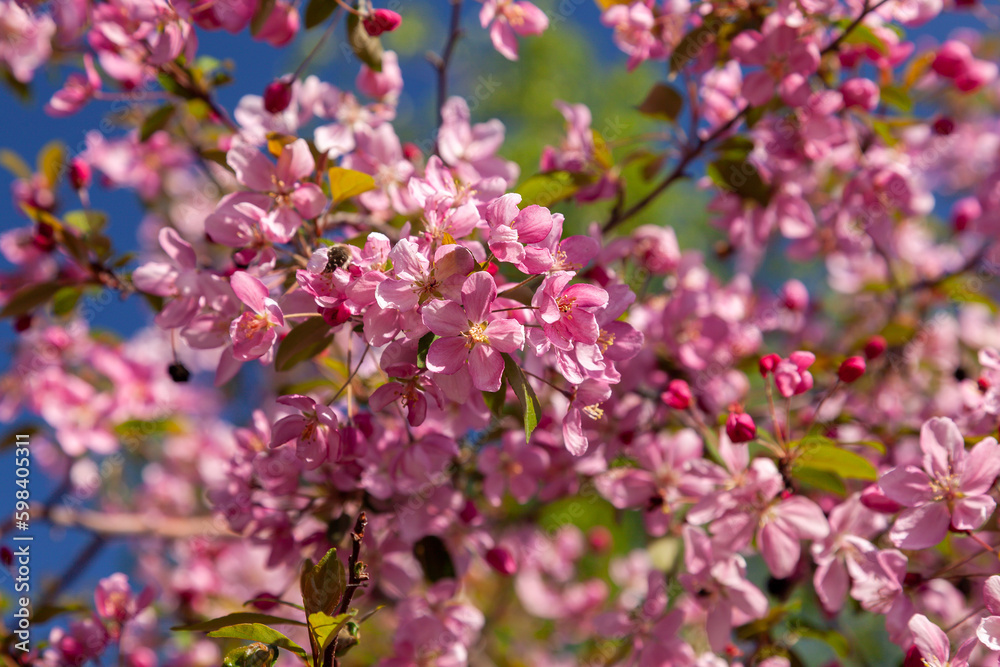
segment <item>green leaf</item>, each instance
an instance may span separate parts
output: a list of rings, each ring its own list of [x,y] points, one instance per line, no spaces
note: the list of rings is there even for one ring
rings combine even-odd
[[[292,652],[304,659],[308,658],[305,650],[282,633],[266,625],[254,623],[249,623],[230,626],[208,633],[208,637],[215,637],[243,639],[272,645]]]
[[[172,627],[172,631],[188,631],[209,632],[236,625],[255,624],[267,624],[305,626],[304,622],[256,612],[237,612],[222,617],[197,623]]]
[[[81,604],[71,604],[62,606],[52,605],[45,606],[33,611],[31,617],[32,622],[38,624],[42,624],[62,614],[69,613],[85,612],[89,611],[87,607]]]
[[[772,193],[771,187],[764,183],[756,166],[747,160],[737,160],[725,158],[720,158],[708,165],[706,172],[716,185],[738,195],[744,199],[752,199],[764,207],[769,203]]]
[[[15,176],[22,179],[30,179],[32,175],[32,170],[24,160],[16,153],[8,149],[0,149],[0,166],[3,166]]]
[[[850,647],[848,641],[843,635],[836,631],[797,625],[794,629],[794,633],[801,637],[816,640],[825,644],[835,651],[842,658],[847,658],[850,653]]]
[[[275,366],[278,371],[285,371],[289,370],[301,362],[314,357],[320,353],[331,343],[333,338],[330,325],[320,316],[309,318],[292,328],[285,338],[280,343],[275,356]]]
[[[49,301],[61,289],[66,285],[59,282],[47,282],[27,286],[15,292],[0,312],[0,318],[15,317],[26,314]]]
[[[176,110],[175,106],[171,103],[167,103],[157,108],[146,117],[142,124],[140,132],[140,141],[145,142],[156,132],[164,128],[173,116]]]
[[[863,24],[856,24],[851,28],[851,32],[846,35],[842,41],[844,44],[872,46],[880,55],[888,55],[888,50],[886,44],[873,32],[871,28]],[[853,24],[853,21],[848,18],[837,23],[842,30],[845,30]]]
[[[494,392],[483,392],[483,397],[486,404],[490,411],[494,416],[499,417],[503,414],[504,407],[506,402],[507,386],[507,380],[504,378],[498,391]]]
[[[69,286],[61,289],[53,296],[53,313],[57,316],[64,316],[73,311],[82,294],[82,288],[74,286]]]
[[[278,655],[277,648],[264,643],[256,642],[255,643],[234,649],[225,656],[222,667],[271,667],[276,662]]]
[[[158,82],[165,91],[169,93],[185,99],[193,99],[198,98],[196,94],[181,85],[169,75],[165,73],[159,73],[157,77]]]
[[[426,368],[426,358],[431,344],[435,338],[434,332],[429,332],[420,338],[418,343],[417,366],[422,369]]]
[[[826,471],[809,468],[797,468],[793,473],[794,478],[802,484],[812,488],[842,496],[846,496],[847,492],[846,488],[841,478],[834,474]]]
[[[84,210],[80,209],[67,212],[62,216],[66,224],[77,229],[84,234],[102,231],[107,224],[108,216],[104,211]]]
[[[276,0],[261,0],[256,11],[251,20],[250,26],[252,36],[256,37],[263,28],[274,9],[276,4]]]
[[[913,109],[913,102],[908,93],[901,88],[893,86],[882,86],[880,96],[882,101],[891,106],[905,113],[910,113]]]
[[[982,282],[979,278],[956,275],[947,279],[940,284],[939,289],[952,301],[966,303],[977,303],[987,306],[994,315],[998,312],[998,306],[983,289]]]
[[[333,12],[336,8],[337,4],[335,0],[309,0],[304,13],[304,24],[306,29],[310,29],[323,23]]]
[[[545,207],[549,207],[558,202],[572,197],[584,185],[588,183],[586,176],[560,170],[534,174],[517,186],[514,191],[522,196],[521,206],[538,205]]]
[[[656,83],[647,95],[645,99],[637,108],[643,114],[650,117],[671,122],[675,122],[683,107],[684,100],[680,93],[670,85],[663,83]]]
[[[677,72],[690,61],[700,56],[706,46],[713,42],[715,33],[712,22],[707,21],[686,34],[677,45],[671,54],[669,63],[671,72]]]
[[[846,479],[876,480],[878,476],[876,469],[867,459],[858,454],[831,444],[817,444],[807,443],[805,438],[799,444],[803,452],[796,458],[795,467],[830,472]]]
[[[535,393],[518,364],[508,353],[502,353],[505,362],[503,376],[515,393],[523,410],[526,442],[530,441],[531,434],[537,426],[541,412],[540,404]]]
[[[48,183],[51,185],[57,184],[66,160],[66,148],[64,144],[56,139],[47,143],[40,152],[37,161],[37,168],[39,173],[43,174]]]
[[[337,551],[334,547],[328,551],[317,565],[313,565],[311,560],[307,559],[304,564],[300,580],[303,602],[308,615],[319,611],[328,614],[333,613],[340,601],[346,588],[347,576],[343,565],[337,557]]]
[[[754,144],[753,140],[747,137],[739,135],[734,135],[720,142],[715,146],[715,150],[719,157],[740,161],[744,160],[754,150]]]
[[[369,35],[358,15],[350,13],[347,18],[347,36],[348,42],[356,57],[374,71],[382,72],[382,62],[383,48],[379,38]]]
[[[351,611],[334,616],[321,612],[316,612],[309,615],[308,619],[309,625],[313,632],[322,653],[326,648],[336,637],[344,626],[357,615],[356,609]]]
[[[376,185],[373,177],[369,174],[341,167],[333,167],[329,169],[330,188],[331,198],[336,202],[341,202],[349,198],[374,189]]]

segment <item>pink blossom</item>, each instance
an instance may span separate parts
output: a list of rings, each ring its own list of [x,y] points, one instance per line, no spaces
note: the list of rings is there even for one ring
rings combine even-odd
[[[596,343],[599,337],[600,330],[595,313],[608,305],[609,297],[606,291],[596,286],[582,283],[568,285],[573,276],[572,272],[560,271],[547,277],[532,297],[532,306],[537,309],[537,315],[542,324],[545,335],[549,342],[558,349],[568,350],[573,342]]]
[[[317,402],[308,396],[298,395],[287,395],[279,398],[277,403],[293,408],[296,412],[279,420],[274,424],[269,445],[273,448],[284,444],[292,440],[296,440],[296,455],[304,462],[307,469],[314,469],[329,459],[335,461],[339,458],[340,436],[338,432],[338,418],[329,406]]]
[[[470,274],[461,289],[461,305],[454,301],[433,301],[423,308],[423,322],[432,332],[441,337],[432,343],[427,353],[427,368],[435,372],[452,375],[468,364],[473,386],[480,391],[497,391],[500,387],[504,364],[500,353],[509,353],[522,348],[524,340],[523,326],[514,319],[493,318],[490,310],[497,296],[496,285],[491,275],[483,271]]]
[[[63,88],[55,93],[45,108],[48,114],[57,117],[69,116],[77,112],[90,101],[96,91],[101,89],[101,79],[94,66],[91,54],[85,54],[83,58],[85,74],[74,73],[69,76]]]
[[[120,573],[116,573],[100,580],[95,590],[95,612],[104,620],[113,622],[119,626],[112,632],[120,632],[120,626],[131,620],[152,602],[155,591],[151,588],[146,588],[137,597],[133,592],[129,584],[127,575]]]
[[[231,278],[231,283],[236,296],[253,312],[245,312],[232,322],[229,332],[233,342],[233,354],[238,360],[246,361],[262,357],[270,353],[277,339],[276,327],[284,326],[284,317],[278,304],[270,298],[268,290],[260,280],[245,272],[237,271]]]
[[[496,155],[505,138],[505,127],[499,119],[493,119],[484,123],[471,124],[471,113],[466,99],[459,97],[450,97],[442,108],[442,122],[437,135],[438,151],[444,163],[453,169],[461,181],[470,186],[485,179],[502,179],[504,185],[501,190],[514,183],[520,173],[516,163],[505,160]]]
[[[691,526],[685,526],[683,530],[685,571],[678,579],[697,605],[705,609],[708,615],[706,625],[710,645],[713,651],[720,652],[730,642],[732,627],[765,616],[768,608],[767,598],[762,592],[746,579],[746,563],[741,556],[718,551],[704,532]]]
[[[792,106],[803,105],[811,92],[806,78],[817,70],[820,59],[819,49],[811,36],[799,33],[797,29],[786,24],[781,24],[767,30],[765,34],[752,30],[742,32],[734,38],[731,49],[732,56],[746,66],[759,66],[763,68],[747,75],[743,82],[743,94],[751,105],[762,105],[769,101],[777,89],[783,101]]]
[[[943,540],[950,528],[961,531],[978,530],[995,510],[996,503],[988,494],[1000,470],[1000,446],[993,437],[982,439],[970,452],[966,452],[962,434],[952,420],[947,418],[933,418],[921,427],[920,444],[923,455],[922,469],[912,465],[901,466],[891,469],[880,478],[879,485],[889,498],[908,508],[899,515],[889,535],[894,545],[907,549],[922,549],[934,546]]]
[[[207,296],[221,295],[222,279],[201,273],[197,266],[197,259],[194,249],[173,228],[163,227],[158,234],[160,246],[173,262],[149,262],[136,269],[133,274],[133,281],[137,289],[150,294],[165,297],[173,297],[155,317],[156,324],[167,329],[187,326],[197,313]]]
[[[644,2],[635,2],[630,5],[616,4],[605,10],[601,17],[602,24],[615,29],[614,40],[619,49],[630,56],[626,67],[628,71],[632,71],[645,60],[662,58],[667,54],[664,46],[653,33],[655,18],[648,4]]]
[[[990,615],[980,621],[976,634],[980,642],[992,651],[1000,651],[1000,575],[993,575],[986,580],[983,587],[983,597],[986,608]]]
[[[270,240],[280,243],[288,242],[305,219],[314,218],[321,213],[327,202],[320,188],[314,183],[304,182],[306,178],[312,176],[315,170],[315,162],[305,140],[298,139],[283,147],[276,165],[268,160],[257,148],[240,140],[235,141],[227,154],[227,162],[233,169],[239,182],[252,190],[269,195],[274,203],[267,209],[241,209],[243,213],[261,223],[266,237]]]
[[[779,393],[785,398],[804,393],[813,387],[813,377],[807,369],[815,362],[815,355],[809,352],[798,351],[792,353],[787,360],[782,360],[775,365],[773,371],[775,385]]]
[[[403,77],[399,67],[397,54],[393,51],[387,51],[383,53],[381,64],[381,71],[377,72],[369,68],[367,64],[362,64],[361,69],[355,80],[355,84],[359,90],[370,97],[390,103],[394,103],[403,89]]]
[[[506,194],[489,203],[486,207],[485,218],[491,227],[489,247],[498,260],[517,264],[525,259],[525,244],[535,243],[545,240],[553,226],[552,216],[548,209],[537,205],[531,205],[519,211],[518,204],[521,200],[521,196],[517,194]]]
[[[0,34],[4,34],[4,39],[0,40],[0,61],[8,67],[16,80],[25,83],[31,81],[36,70],[47,62],[52,53],[51,40],[56,31],[56,25],[49,14],[32,12],[23,4],[14,0],[1,0],[0,5]]]
[[[489,28],[490,37],[494,47],[501,55],[510,60],[518,60],[518,49],[517,36],[538,35],[542,34],[548,26],[548,19],[544,12],[530,2],[523,0],[484,0],[480,15],[480,21],[483,28]]]
[[[478,459],[478,468],[484,476],[483,493],[487,501],[494,507],[500,507],[505,488],[518,503],[526,503],[536,492],[550,463],[550,457],[546,449],[526,443],[523,438],[509,436],[504,438],[502,446],[489,447],[484,449]]]
[[[575,456],[581,456],[587,452],[589,445],[589,439],[585,431],[586,427],[592,422],[598,421],[604,418],[604,411],[600,406],[611,397],[611,388],[607,383],[586,378],[581,384],[574,388],[570,406],[562,425],[563,438],[566,449]]]
[[[967,667],[969,663],[969,657],[976,644],[975,638],[966,639],[957,649],[953,658],[950,654],[950,642],[944,631],[922,614],[916,614],[909,620],[908,627],[914,638],[914,642],[920,653],[925,664],[931,667]]]

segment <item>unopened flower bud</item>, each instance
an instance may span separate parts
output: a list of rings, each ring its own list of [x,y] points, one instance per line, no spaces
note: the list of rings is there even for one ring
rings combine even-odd
[[[866,367],[864,359],[859,356],[853,356],[843,361],[838,370],[838,376],[841,381],[845,383],[851,383],[855,381],[865,373]]]
[[[858,107],[868,111],[872,111],[878,106],[880,97],[880,91],[878,86],[871,80],[863,77],[848,79],[841,85],[840,90],[843,97],[845,108]]]
[[[752,418],[749,414],[740,412],[731,412],[728,417],[725,425],[727,435],[733,443],[740,443],[747,442],[754,439],[756,435],[756,427]]]
[[[587,537],[588,542],[591,549],[596,552],[601,553],[605,551],[613,545],[613,537],[611,533],[605,526],[600,525],[594,527],[588,532]]]
[[[970,48],[962,42],[950,40],[941,45],[931,65],[932,70],[943,77],[953,78],[961,74],[967,69],[973,58]]]
[[[877,335],[868,340],[864,348],[864,355],[869,360],[875,359],[882,355],[887,350],[887,342],[885,338],[879,335]]]
[[[982,208],[979,200],[974,197],[966,197],[957,201],[952,207],[951,213],[953,228],[957,231],[961,232],[968,228],[970,224],[974,222],[980,218],[982,214]]]
[[[876,512],[890,514],[897,512],[901,509],[901,505],[892,500],[885,495],[877,484],[872,484],[862,491],[860,499],[861,504],[870,509]]]
[[[690,388],[687,382],[683,380],[677,379],[670,382],[666,391],[661,394],[661,398],[665,404],[674,409],[680,410],[684,410],[691,406],[693,400]]]
[[[515,573],[517,569],[516,563],[511,553],[506,549],[502,547],[494,547],[487,552],[485,556],[486,562],[495,570],[499,573],[505,576],[509,576]]]
[[[759,362],[759,368],[761,376],[766,378],[769,373],[771,373],[781,360],[780,356],[776,354],[770,354],[761,358]]]
[[[72,187],[76,190],[88,188],[92,181],[92,171],[90,165],[82,159],[74,158],[70,163],[68,175]]]
[[[401,23],[401,16],[397,13],[393,11],[385,9],[377,9],[362,21],[365,28],[369,35],[374,36],[378,36],[385,32],[390,32],[398,28]]]
[[[278,79],[269,84],[265,89],[263,99],[265,109],[270,113],[274,114],[279,113],[288,108],[292,98],[292,87],[290,83],[282,79]]]
[[[781,297],[783,305],[790,310],[798,312],[804,311],[808,307],[809,301],[809,297],[808,290],[802,282],[793,279],[785,283],[781,291]]]

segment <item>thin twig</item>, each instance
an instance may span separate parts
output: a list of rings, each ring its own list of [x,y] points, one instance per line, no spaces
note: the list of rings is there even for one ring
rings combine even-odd
[[[361,511],[359,515],[352,533],[352,550],[348,564],[348,583],[345,589],[343,597],[337,610],[336,615],[347,613],[356,590],[370,579],[363,562],[359,560],[362,541],[364,537],[364,532],[368,522],[365,512]],[[325,652],[323,662],[324,667],[337,667],[340,661],[335,657],[339,638],[339,632]]]
[[[437,110],[439,127],[443,122],[443,107],[447,99],[448,81],[447,72],[454,50],[455,45],[462,32],[460,26],[463,0],[451,0],[451,17],[448,37],[443,51],[440,57],[432,57],[431,62],[437,72]]]
[[[601,231],[607,233],[641,211],[678,180],[683,177],[686,169],[695,159],[701,155],[706,147],[734,127],[749,111],[751,107],[749,104],[742,107],[740,111],[732,118],[714,131],[707,138],[698,140],[684,155],[668,176],[649,193],[638,202],[622,213],[613,213]],[[862,22],[869,14],[884,5],[889,0],[881,0],[875,5],[870,7],[867,1],[861,14],[829,45],[820,52],[824,55],[837,49],[840,45]]]

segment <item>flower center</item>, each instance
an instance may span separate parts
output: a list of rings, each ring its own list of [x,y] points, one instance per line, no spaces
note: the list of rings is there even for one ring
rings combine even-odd
[[[490,342],[488,337],[485,332],[486,327],[486,323],[473,323],[469,322],[470,328],[462,334],[467,338],[467,347],[471,349],[476,343],[489,344]]]

